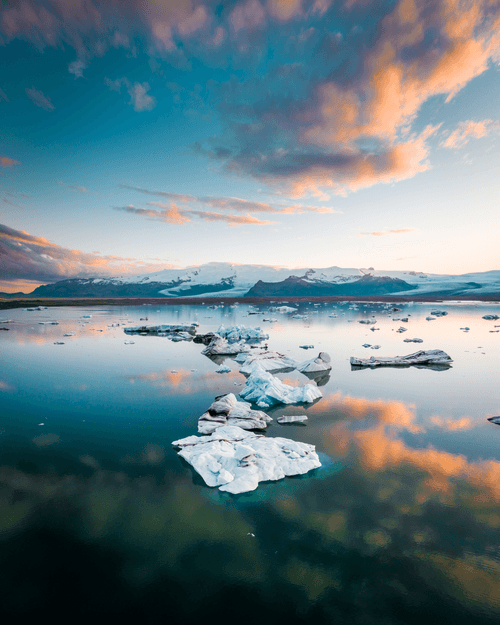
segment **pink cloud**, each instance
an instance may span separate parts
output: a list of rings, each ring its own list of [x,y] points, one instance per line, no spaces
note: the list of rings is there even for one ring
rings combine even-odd
[[[449,136],[446,140],[441,143],[442,146],[450,149],[458,149],[467,144],[470,139],[485,137],[493,132],[500,132],[500,122],[495,122],[491,120],[487,120],[476,122],[469,120],[470,121],[460,122],[457,127]]]
[[[18,284],[23,281],[38,284],[76,277],[104,276],[130,274],[171,268],[172,264],[162,263],[156,264],[140,262],[133,258],[108,255],[101,255],[65,248],[45,238],[32,235],[0,224],[0,255],[2,259],[2,282]]]
[[[149,92],[150,86],[148,82],[140,83],[136,82],[132,84],[126,77],[113,80],[105,78],[104,82],[112,91],[121,92],[122,85],[125,85],[130,98],[129,104],[133,105],[135,112],[150,111],[156,106],[157,102],[155,98],[147,93]]]
[[[229,21],[234,32],[237,33],[241,30],[251,30],[256,28],[264,23],[266,15],[264,9],[258,0],[249,0],[239,4],[234,8],[229,17]]]
[[[417,231],[413,228],[404,228],[402,229],[393,229],[381,231],[367,232],[362,232],[357,235],[358,237],[365,236],[372,236],[379,237],[391,235],[405,234]]]
[[[4,156],[0,156],[0,167],[2,167],[6,168],[21,164],[20,162],[9,157]]]
[[[55,108],[48,97],[46,96],[40,91],[33,87],[30,89],[26,88],[25,91],[28,96],[34,104],[38,107],[42,108],[47,111],[53,111]]]

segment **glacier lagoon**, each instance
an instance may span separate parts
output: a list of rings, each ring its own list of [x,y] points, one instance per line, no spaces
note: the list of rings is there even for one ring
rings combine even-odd
[[[205,619],[286,622],[407,624],[441,620],[468,624],[497,622],[500,615],[500,428],[486,419],[500,414],[498,367],[500,360],[500,322],[481,318],[499,313],[500,305],[467,303],[401,304],[395,312],[380,304],[299,304],[299,319],[261,307],[262,314],[251,314],[248,304],[231,307],[212,301],[185,306],[164,305],[1,311],[0,334],[1,459],[0,544],[3,595],[0,611],[5,617],[39,616],[42,612],[83,622],[121,617],[189,623]],[[221,325],[259,326],[270,335],[268,347],[300,362],[326,351],[331,357],[331,374],[319,380],[322,397],[311,404],[274,406],[265,411],[274,419],[265,433],[315,445],[323,466],[304,475],[263,483],[254,492],[232,495],[207,486],[189,464],[179,457],[170,442],[197,433],[197,420],[219,394],[241,392],[246,381],[234,359],[218,357],[216,362],[202,355],[203,345],[156,336],[126,335],[123,328],[148,317],[147,324],[199,324],[198,334],[214,331]],[[417,350],[443,349],[454,360],[450,369],[400,368],[352,369],[349,357],[403,356]],[[311,382],[295,370],[276,376],[292,386]],[[277,424],[277,417],[306,414],[308,423]],[[449,314],[427,321],[437,306]],[[230,373],[216,373],[221,364],[230,368]],[[422,338],[418,346],[403,339]],[[357,323],[376,318],[377,324]]]

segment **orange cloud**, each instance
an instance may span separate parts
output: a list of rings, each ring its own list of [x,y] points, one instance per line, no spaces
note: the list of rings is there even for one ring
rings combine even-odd
[[[378,237],[396,234],[404,234],[416,231],[412,228],[404,228],[402,229],[394,229],[381,231],[367,232],[362,232],[357,235],[358,237],[365,236],[373,236]]]
[[[467,144],[470,139],[477,138],[482,138],[493,132],[500,132],[500,122],[494,122],[491,120],[487,120],[476,122],[469,120],[470,121],[460,122],[457,127],[446,140],[441,143],[442,146],[450,149],[457,149],[462,147]]]
[[[8,157],[4,156],[0,156],[0,167],[4,167],[5,168],[10,167],[21,164],[20,162]]]

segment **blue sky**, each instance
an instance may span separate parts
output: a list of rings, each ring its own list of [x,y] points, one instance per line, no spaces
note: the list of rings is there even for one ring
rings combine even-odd
[[[0,214],[0,290],[19,290],[69,277],[136,273],[213,261],[314,267],[341,266],[460,273],[498,268],[500,137],[500,2],[473,0],[398,1],[246,0],[233,2],[137,0],[129,2],[86,0],[2,0],[0,7]]]

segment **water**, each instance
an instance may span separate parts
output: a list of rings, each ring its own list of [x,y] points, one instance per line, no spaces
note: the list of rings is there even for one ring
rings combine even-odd
[[[425,319],[435,305],[403,305],[389,316],[383,305],[300,305],[305,321],[265,312],[278,323],[262,322],[262,315],[248,315],[249,307],[157,306],[94,308],[53,308],[41,311],[10,310],[0,313],[10,331],[0,333],[0,569],[2,593],[0,612],[4,617],[49,617],[81,622],[137,617],[143,623],[193,623],[201,620],[335,623],[395,625],[426,622],[497,623],[500,616],[500,429],[486,420],[500,413],[498,366],[500,359],[500,321],[483,321],[482,315],[498,313],[499,305],[448,303],[436,305],[449,314],[430,322]],[[260,485],[255,492],[233,496],[208,487],[170,445],[173,440],[196,433],[197,419],[218,394],[240,391],[245,381],[233,359],[225,359],[231,374],[215,374],[218,365],[201,355],[202,345],[153,336],[129,336],[111,323],[137,324],[146,315],[149,323],[200,323],[199,333],[217,329],[221,323],[260,326],[270,334],[269,347],[301,361],[326,350],[332,357],[332,375],[321,388],[324,397],[312,405],[277,407],[268,414],[308,414],[308,425],[270,426],[266,432],[314,444],[324,465],[309,474]],[[443,349],[454,359],[453,368],[443,371],[412,368],[350,371],[349,356],[403,355],[421,349]],[[292,384],[306,384],[306,378],[297,372],[278,375]],[[377,331],[356,321],[374,315]],[[403,343],[405,337],[423,339],[423,344]],[[377,351],[362,347],[364,343],[382,345]],[[408,324],[391,319],[409,316]],[[57,319],[60,325],[38,324]]]

